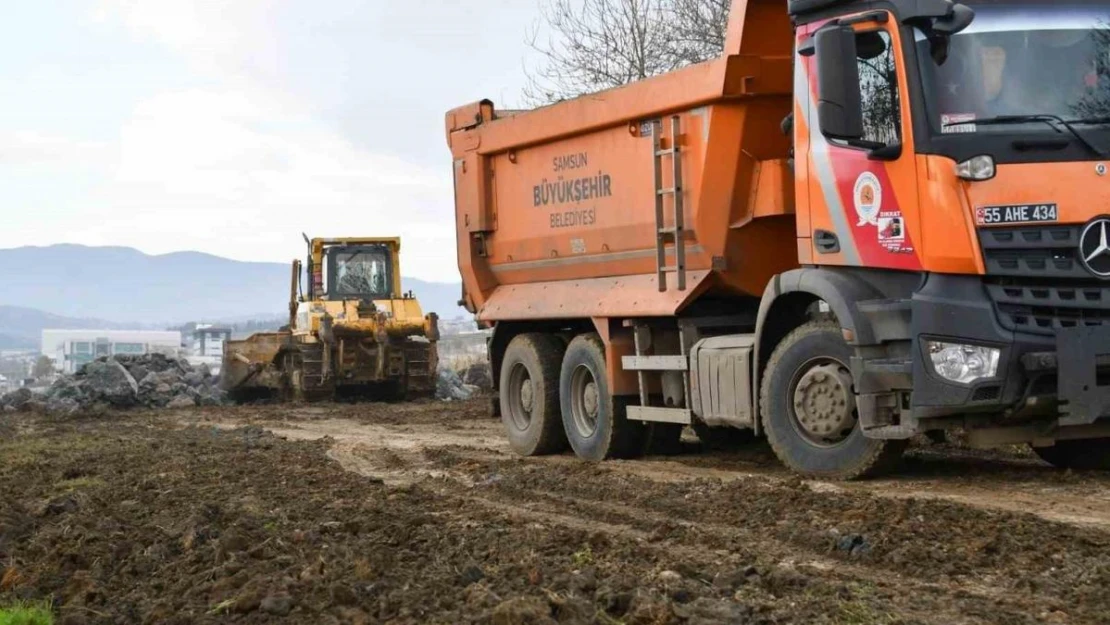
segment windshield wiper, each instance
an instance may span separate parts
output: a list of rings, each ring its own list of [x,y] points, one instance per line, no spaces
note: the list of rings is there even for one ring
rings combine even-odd
[[[1058,133],[1063,133],[1055,124],[1060,124],[1080,142],[1100,157],[1108,155],[1106,151],[1087,138],[1074,127],[1074,123],[1110,123],[1110,118],[1093,118],[1086,120],[1067,121],[1057,115],[1049,114],[1032,114],[1028,115],[1005,115],[988,118],[949,123],[943,126],[946,127],[969,124],[988,126],[993,125],[1009,125],[1038,122],[1046,123]]]
[[[1083,124],[1085,125],[1110,124],[1110,116],[1104,116],[1102,117],[1095,117],[1083,118],[1067,120],[1069,124]]]

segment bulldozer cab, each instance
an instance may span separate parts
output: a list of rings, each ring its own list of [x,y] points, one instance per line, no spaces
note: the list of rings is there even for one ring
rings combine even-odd
[[[314,238],[309,243],[309,256],[306,263],[310,282],[306,300],[326,300],[330,301],[400,299],[399,240],[395,238],[374,238],[328,239]]]
[[[325,260],[325,269],[327,276],[327,291],[324,297],[329,300],[365,300],[388,299],[393,296],[392,261],[388,249],[382,245],[353,245],[328,248]]]

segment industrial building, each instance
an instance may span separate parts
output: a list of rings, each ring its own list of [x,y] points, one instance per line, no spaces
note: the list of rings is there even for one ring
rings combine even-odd
[[[216,326],[209,324],[198,324],[195,329],[193,335],[192,347],[187,359],[191,365],[198,366],[202,364],[207,365],[210,371],[215,375],[219,373],[221,367],[224,347],[224,343],[231,340],[232,332],[230,328]]]
[[[56,370],[66,373],[73,373],[84,364],[101,357],[122,354],[138,355],[157,352],[177,357],[181,351],[182,337],[179,331],[76,330],[48,330],[42,330],[42,354],[52,359]]]

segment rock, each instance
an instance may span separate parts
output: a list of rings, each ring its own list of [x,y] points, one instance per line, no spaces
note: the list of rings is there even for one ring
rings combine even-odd
[[[33,399],[33,392],[26,388],[22,388],[7,394],[0,398],[0,405],[18,410],[22,409],[27,403]]]
[[[202,406],[218,406],[224,403],[225,399],[225,395],[222,390],[213,388],[208,388],[201,391],[197,403]]]
[[[288,594],[282,593],[268,596],[261,601],[259,607],[262,612],[273,615],[284,616],[289,614],[293,606],[293,600]]]
[[[87,417],[109,414],[112,409],[128,408],[137,406],[185,408],[200,405],[211,406],[223,404],[226,395],[218,386],[218,382],[206,366],[190,367],[186,361],[172,359],[160,354],[122,355],[100,358],[85,365],[76,374],[59,377],[41,395],[22,388],[0,398],[0,412],[27,411],[58,414],[65,416],[80,413]]]
[[[492,377],[489,363],[478,363],[470,366],[466,369],[462,376],[462,381],[466,384],[476,387],[481,390],[490,390],[492,387]]]
[[[182,394],[175,397],[166,404],[166,408],[173,409],[181,409],[195,407],[197,404],[193,398],[187,394]]]
[[[856,557],[865,555],[871,551],[871,547],[864,537],[858,534],[847,534],[836,540],[835,548],[839,551],[847,552],[851,556]]]
[[[129,372],[135,380],[140,381],[146,378],[149,374],[149,370],[141,364],[133,364],[127,367]]]
[[[126,407],[134,405],[138,398],[138,384],[126,369],[118,361],[112,360],[91,362],[84,366],[81,371],[88,389],[96,396],[115,406]]]
[[[73,399],[79,401],[87,395],[87,388],[83,380],[67,377],[62,377],[55,381],[47,391],[49,397],[60,399]]]
[[[437,398],[445,400],[464,400],[468,399],[473,395],[473,391],[467,389],[458,374],[454,371],[445,367],[440,367],[437,373],[437,377],[436,394]]]
[[[171,369],[156,373],[156,379],[159,384],[165,384],[172,387],[183,382],[183,377],[180,372]]]

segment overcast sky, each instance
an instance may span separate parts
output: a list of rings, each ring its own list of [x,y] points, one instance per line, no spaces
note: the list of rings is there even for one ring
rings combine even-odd
[[[502,106],[519,104],[524,77],[525,36],[538,14],[533,0],[491,0],[478,4],[453,0],[37,0],[6,3],[0,34],[0,248],[59,243],[130,246],[152,254],[191,249],[241,260],[288,261],[303,254],[302,231],[319,236],[402,235],[402,265],[405,275],[440,281],[457,281],[450,157],[445,141],[443,118],[449,108],[488,96]]]

